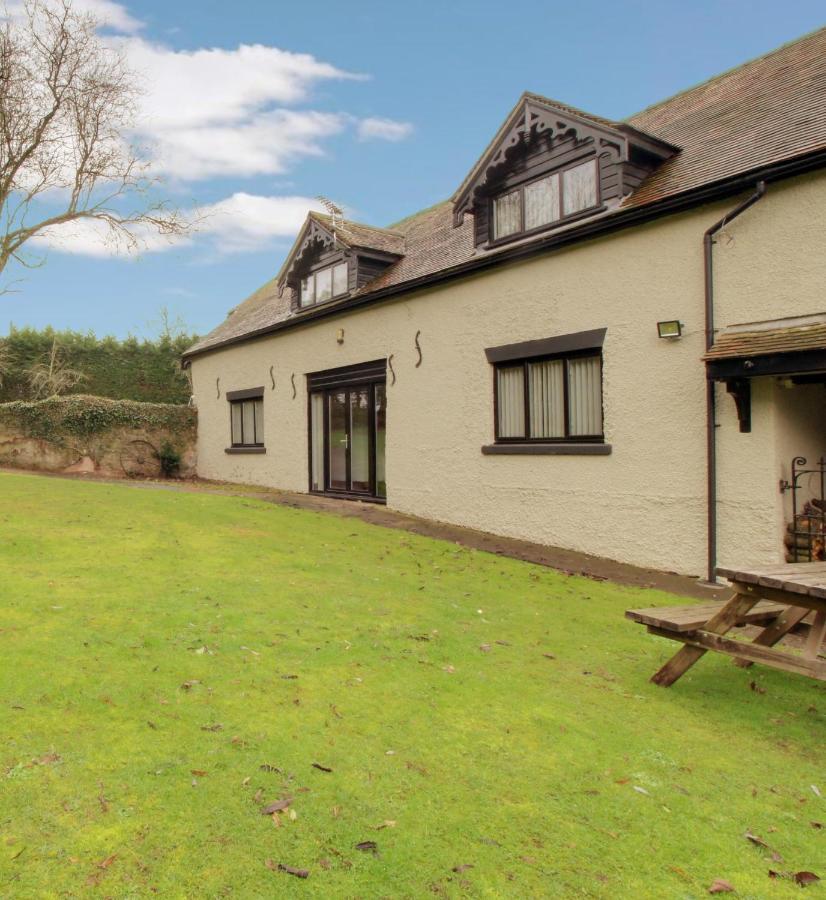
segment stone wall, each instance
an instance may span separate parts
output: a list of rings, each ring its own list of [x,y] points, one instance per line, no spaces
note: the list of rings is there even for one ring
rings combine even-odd
[[[0,405],[0,466],[68,473],[92,473],[113,477],[160,477],[164,475],[164,462],[168,460],[174,477],[191,477],[195,475],[197,413],[191,407],[121,401],[80,395],[68,397],[56,397],[37,402],[14,402]]]

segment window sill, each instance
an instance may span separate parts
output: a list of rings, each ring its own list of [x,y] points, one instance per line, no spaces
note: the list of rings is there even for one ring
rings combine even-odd
[[[611,455],[613,445],[604,443],[579,443],[575,442],[561,443],[527,443],[501,443],[482,446],[481,451],[483,455]]]
[[[255,447],[251,446],[247,447],[240,446],[238,447],[231,447],[225,448],[225,453],[230,454],[266,454],[266,447]]]

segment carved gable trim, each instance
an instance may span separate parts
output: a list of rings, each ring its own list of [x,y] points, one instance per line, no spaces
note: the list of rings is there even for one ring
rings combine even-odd
[[[620,131],[604,126],[593,120],[578,116],[568,110],[542,104],[526,98],[521,102],[467,178],[454,199],[454,224],[460,225],[466,212],[471,210],[475,204],[477,192],[484,188],[498,171],[507,166],[510,154],[539,136],[547,135],[553,138],[573,137],[577,144],[593,142],[596,156],[610,155],[612,162],[624,162],[628,160],[629,146],[628,138]]]
[[[283,295],[284,288],[288,285],[295,285],[303,271],[309,268],[313,261],[323,253],[348,246],[337,239],[334,231],[326,228],[316,219],[311,214],[307,220],[282,268],[282,274],[278,283],[279,296]]]

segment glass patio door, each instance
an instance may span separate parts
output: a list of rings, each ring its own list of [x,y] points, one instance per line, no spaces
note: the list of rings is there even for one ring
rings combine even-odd
[[[329,437],[328,490],[372,494],[371,456],[372,442],[370,407],[371,390],[368,385],[352,389],[335,391],[328,393],[328,431]]]
[[[318,493],[330,493],[347,497],[383,500],[387,495],[385,468],[386,418],[386,360],[377,360],[373,362],[308,374],[309,404],[309,461],[310,491]]]

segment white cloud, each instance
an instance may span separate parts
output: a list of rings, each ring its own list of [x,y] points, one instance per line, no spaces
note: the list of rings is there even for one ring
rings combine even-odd
[[[260,250],[280,238],[294,238],[304,221],[309,210],[323,211],[317,200],[299,196],[262,196],[239,192],[227,198],[200,210],[203,218],[198,227],[198,233],[209,236],[217,250],[228,253]]]
[[[111,231],[105,223],[95,220],[81,220],[56,226],[34,238],[33,243],[41,248],[63,253],[100,258],[127,257],[137,253],[146,254],[163,252],[176,247],[208,244],[211,250],[220,254],[252,252],[267,248],[279,239],[291,239],[297,234],[309,210],[322,210],[318,200],[300,196],[264,196],[238,192],[218,202],[190,211],[190,217],[196,221],[195,231],[183,238],[170,238],[160,235],[148,228],[135,230],[136,246]]]
[[[242,45],[233,50],[215,48],[181,52],[134,36],[118,40],[130,65],[146,84],[135,134],[138,143],[145,146],[155,171],[185,182],[215,177],[283,174],[289,164],[302,157],[322,154],[321,142],[341,132],[350,121],[344,114],[282,108],[306,100],[314,85],[322,81],[359,78],[308,55],[260,45]]]
[[[366,118],[359,121],[357,128],[358,138],[363,141],[374,139],[380,139],[394,142],[402,140],[410,135],[413,130],[413,124],[406,122],[402,122],[385,118]]]
[[[322,141],[341,132],[346,124],[345,116],[329,113],[276,109],[253,117],[246,121],[195,124],[184,127],[163,127],[141,136],[149,143],[154,169],[183,181],[204,180],[212,177],[270,175],[284,173],[297,158],[323,155]]]

